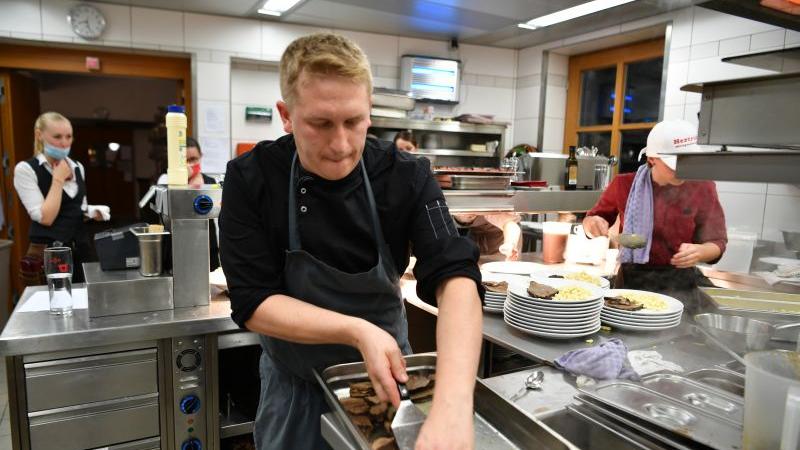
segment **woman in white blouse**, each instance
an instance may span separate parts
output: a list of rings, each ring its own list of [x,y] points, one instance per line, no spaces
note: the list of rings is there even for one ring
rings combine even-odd
[[[68,119],[57,112],[46,112],[38,117],[34,126],[34,157],[16,164],[14,175],[14,185],[22,203],[32,220],[29,232],[30,245],[20,264],[20,275],[25,285],[45,284],[41,257],[45,248],[58,242],[73,249],[73,282],[83,282],[84,278],[81,264],[85,262],[90,250],[88,238],[85,234],[83,226],[84,219],[109,220],[110,214],[108,207],[88,205],[86,197],[85,171],[82,165],[68,157],[73,138],[72,127]]]

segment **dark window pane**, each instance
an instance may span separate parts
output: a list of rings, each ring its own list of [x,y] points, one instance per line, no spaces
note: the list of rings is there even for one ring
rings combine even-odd
[[[600,154],[607,156],[610,156],[611,132],[583,132],[578,134],[578,147],[590,147],[594,146],[598,148]]]
[[[619,173],[623,173],[636,171],[640,165],[646,161],[644,157],[640,162],[637,158],[641,150],[646,147],[647,137],[650,130],[634,130],[630,131],[622,131],[621,136],[620,165]]]
[[[593,70],[587,70],[582,72],[580,122],[580,126],[604,125],[608,125],[612,123],[613,114],[616,67]]]
[[[626,66],[626,80],[623,115],[623,122],[628,123],[656,122],[658,120],[663,62],[662,58],[631,63]]]

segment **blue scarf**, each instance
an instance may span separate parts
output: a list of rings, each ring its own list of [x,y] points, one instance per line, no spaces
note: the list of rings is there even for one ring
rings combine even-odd
[[[622,248],[620,254],[620,262],[625,263],[647,264],[649,260],[653,230],[653,190],[650,167],[646,164],[642,164],[638,169],[627,200],[624,216],[623,233],[633,233],[643,236],[647,241],[645,247],[637,249]]]

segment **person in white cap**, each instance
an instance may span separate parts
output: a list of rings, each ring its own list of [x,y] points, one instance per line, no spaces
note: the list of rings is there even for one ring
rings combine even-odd
[[[646,155],[647,161],[634,173],[618,174],[583,221],[583,227],[589,237],[608,235],[610,225],[619,217],[623,233],[633,233],[646,237],[646,246],[638,249],[623,248],[620,253],[621,269],[618,279],[617,287],[655,291],[681,298],[690,309],[701,310],[696,287],[711,284],[695,266],[699,263],[715,263],[726,249],[727,237],[724,214],[718,199],[715,183],[708,181],[691,181],[678,179],[675,174],[677,159],[671,152],[698,150],[696,129],[691,123],[681,120],[659,122],[649,133],[646,146],[639,155]]]

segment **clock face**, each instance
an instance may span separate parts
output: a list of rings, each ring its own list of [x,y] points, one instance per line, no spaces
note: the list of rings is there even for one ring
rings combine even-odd
[[[106,26],[106,22],[105,18],[99,10],[93,6],[86,4],[80,4],[70,9],[67,19],[74,33],[83,38],[89,40],[97,39],[101,36]]]

